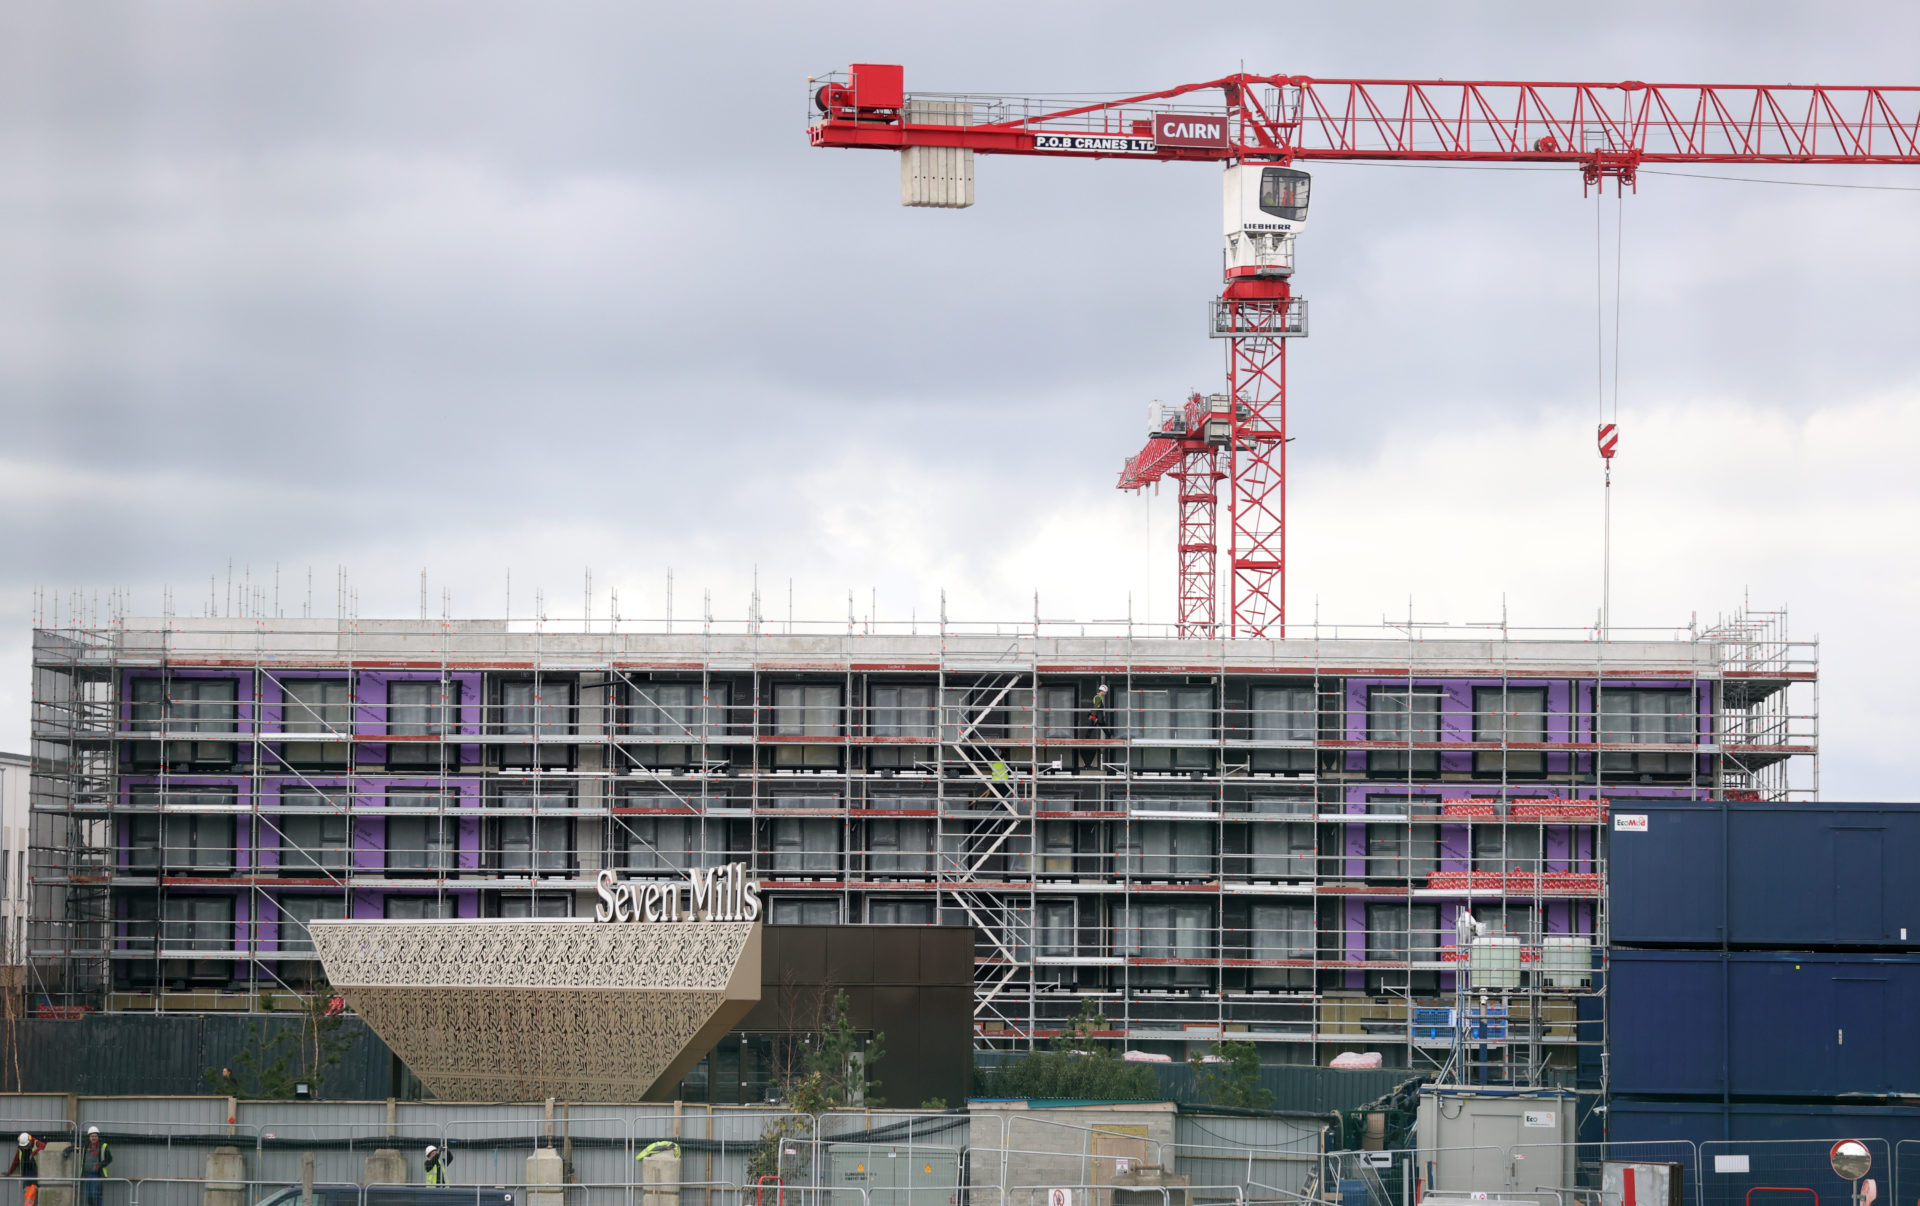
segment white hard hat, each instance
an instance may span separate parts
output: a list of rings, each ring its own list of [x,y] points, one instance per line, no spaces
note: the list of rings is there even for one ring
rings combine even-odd
[[[89,1135],[98,1135],[99,1131],[97,1126],[89,1126],[87,1133]]]
[[[32,1138],[29,1133],[21,1132],[18,1138],[18,1142],[20,1146],[27,1146],[32,1142]]]
[[[429,1144],[425,1149],[425,1154],[431,1156],[438,1150],[436,1145]]]

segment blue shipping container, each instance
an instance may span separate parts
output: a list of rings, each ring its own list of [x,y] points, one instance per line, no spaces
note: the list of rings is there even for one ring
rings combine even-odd
[[[1920,864],[1920,804],[1715,803],[1652,801],[1616,801],[1609,848],[1610,932],[1614,944],[1770,948],[1871,947],[1920,950],[1920,878],[1904,872]],[[1621,828],[1623,818],[1645,816],[1645,830]]]
[[[1612,1089],[1619,1093],[1833,1098],[1851,1094],[1879,1095],[1920,1092],[1920,975],[1920,958],[1905,955],[1658,951],[1618,949],[1610,950],[1609,1039]]]

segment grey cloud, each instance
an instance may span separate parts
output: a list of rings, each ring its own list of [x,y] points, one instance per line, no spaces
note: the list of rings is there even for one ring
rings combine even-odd
[[[1907,80],[1920,14],[1899,4],[1832,12],[1797,4],[1617,5],[1587,14],[1510,4],[1297,6],[720,4],[288,3],[192,0],[162,5],[15,3],[0,18],[0,462],[43,474],[0,515],[1,584],[189,580],[226,562],[349,563],[404,607],[416,568],[460,549],[476,583],[552,548],[611,546],[640,561],[702,540],[732,563],[821,546],[802,513],[823,495],[872,491],[875,465],[966,483],[954,559],[989,558],[1031,517],[1071,512],[1141,445],[1145,402],[1220,387],[1223,352],[1203,334],[1203,307],[1218,287],[1217,181],[1207,168],[981,159],[979,206],[962,214],[900,210],[893,157],[807,148],[805,76],[857,60],[902,61],[915,88],[1014,92],[1148,90],[1238,69],[1381,77]],[[1314,333],[1294,351],[1292,424],[1302,464],[1363,463],[1383,440],[1543,413],[1592,414],[1593,214],[1575,176],[1325,167],[1301,255]],[[1911,195],[1818,193],[1649,177],[1628,204],[1623,400],[1691,393],[1801,414],[1826,398],[1910,387]]]

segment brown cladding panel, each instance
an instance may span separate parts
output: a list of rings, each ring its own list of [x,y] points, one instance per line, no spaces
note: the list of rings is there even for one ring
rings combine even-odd
[[[767,972],[764,983],[823,984],[827,977],[827,943],[832,927],[798,926],[765,926],[764,931],[770,938],[778,936],[775,948],[770,948],[764,966]]]
[[[870,985],[875,983],[874,942],[872,931],[869,927],[845,926],[828,930],[826,948],[826,972],[829,982],[836,985]]]
[[[922,946],[938,945],[937,938],[924,937],[925,931],[907,927],[877,927],[872,931],[874,983],[913,985],[922,983],[920,972]]]
[[[815,1029],[814,1012],[836,992],[846,991],[855,1027],[885,1034],[882,1058],[872,1070],[880,1083],[879,1094],[890,1106],[911,1108],[935,1097],[959,1105],[970,1091],[972,1068],[972,987],[974,932],[966,926],[765,926],[762,1000],[736,1028],[736,1034],[761,1034]]]

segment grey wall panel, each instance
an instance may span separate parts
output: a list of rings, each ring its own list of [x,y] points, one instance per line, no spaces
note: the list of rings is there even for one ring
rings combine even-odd
[[[275,1036],[299,1026],[296,1018],[265,1015],[181,1014],[89,1014],[73,1020],[28,1019],[17,1023],[21,1083],[30,1091],[109,1095],[201,1095],[213,1090],[208,1069],[240,1068],[242,1054],[266,1050]],[[348,1044],[341,1060],[326,1072],[317,1090],[332,1099],[378,1100],[390,1095],[391,1055],[385,1044],[356,1017],[341,1022]]]

